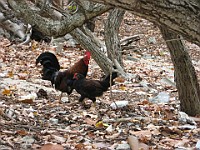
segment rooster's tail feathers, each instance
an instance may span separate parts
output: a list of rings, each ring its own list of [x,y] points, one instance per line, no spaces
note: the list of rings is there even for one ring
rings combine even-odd
[[[54,83],[54,78],[56,74],[56,72],[60,70],[60,66],[58,60],[54,54],[50,52],[45,52],[41,54],[40,54],[36,60],[36,66],[39,62],[43,67],[42,72],[42,79],[44,80],[48,80],[52,82],[53,85]]]
[[[36,66],[38,63],[42,63],[40,64],[43,65],[44,68],[49,68],[49,69],[53,68],[53,69],[58,71],[59,69],[60,71],[60,66],[58,60],[54,54],[50,52],[45,52],[41,54],[40,54],[36,60]]]
[[[111,86],[109,85],[114,85],[114,81],[113,80],[118,77],[118,76],[117,72],[112,72],[111,80],[110,79],[110,74],[105,77],[103,81],[103,85],[107,91],[106,87],[107,88]],[[111,81],[111,83],[109,82]]]

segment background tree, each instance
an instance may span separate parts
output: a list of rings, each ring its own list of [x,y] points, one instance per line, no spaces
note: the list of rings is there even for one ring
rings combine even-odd
[[[181,36],[180,36],[174,32],[165,27],[161,26],[160,28],[164,39],[165,39],[168,48],[171,55],[171,58],[174,66],[175,72],[174,70],[175,76],[176,85],[178,92],[179,98],[181,107],[180,107],[182,111],[186,112],[190,115],[193,115],[200,114],[200,104],[199,106],[200,100],[200,90],[197,78],[194,67],[192,64],[190,57],[186,48],[182,40]]]

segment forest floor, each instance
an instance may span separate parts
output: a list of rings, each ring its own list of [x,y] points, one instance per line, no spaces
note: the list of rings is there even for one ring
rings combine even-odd
[[[63,69],[68,68],[82,57],[85,50],[75,47],[69,47],[70,43],[63,43],[64,47],[62,51],[49,44],[32,41],[30,45],[24,46],[14,44],[3,38],[0,39],[0,150],[19,149],[38,149],[47,150],[51,148],[59,150],[63,149],[90,150],[100,149],[101,150],[127,150],[135,146],[135,150],[140,149],[179,149],[187,150],[200,148],[200,118],[196,117],[190,117],[179,110],[179,101],[177,97],[177,91],[174,85],[174,72],[169,53],[158,28],[148,21],[135,16],[127,12],[120,28],[120,38],[125,38],[134,35],[139,35],[140,39],[132,44],[134,49],[123,51],[123,59],[125,71],[136,76],[136,78],[125,80],[119,77],[111,91],[105,92],[103,96],[98,98],[96,106],[92,105],[88,108],[83,107],[78,101],[79,94],[74,91],[70,96],[70,101],[65,94],[62,99],[62,103],[59,103],[60,92],[52,88],[50,82],[42,80],[40,72],[42,68],[40,65],[36,66],[35,62],[38,55],[44,51],[54,51]],[[198,76],[200,82],[200,48],[191,43],[185,42],[191,57]],[[104,74],[92,58],[89,65],[89,70],[87,78],[96,79],[100,79]],[[95,34],[103,41],[103,24],[106,19],[106,15],[102,15],[96,19]],[[124,107],[115,109],[110,105],[114,102],[119,101],[128,102]],[[42,88],[47,94],[39,92]]]

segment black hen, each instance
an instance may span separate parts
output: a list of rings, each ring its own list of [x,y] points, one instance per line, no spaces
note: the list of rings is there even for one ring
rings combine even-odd
[[[107,75],[102,81],[98,80],[96,80],[86,79],[82,74],[76,73],[74,75],[73,87],[81,96],[79,100],[81,102],[86,98],[88,98],[92,100],[94,102],[96,101],[96,97],[102,96],[103,94],[103,92],[107,91],[110,86],[110,85],[114,85],[114,81],[113,80],[118,76],[117,73],[118,72],[113,72],[110,80],[110,75]],[[111,84],[110,82],[111,80]]]

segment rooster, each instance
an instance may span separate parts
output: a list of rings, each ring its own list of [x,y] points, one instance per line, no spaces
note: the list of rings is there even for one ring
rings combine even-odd
[[[85,76],[79,73],[75,73],[73,78],[73,82],[70,83],[74,86],[72,87],[82,96],[79,98],[79,102],[84,102],[82,101],[86,98],[88,98],[94,102],[96,101],[96,97],[102,96],[103,94],[103,92],[107,91],[110,86],[113,85],[114,85],[114,79],[118,77],[117,72],[113,72],[110,78],[110,75],[108,75],[102,80],[96,80],[86,79]]]
[[[85,77],[87,74],[88,70],[88,66],[91,55],[89,51],[86,51],[85,54],[86,55],[82,58],[71,67],[68,69],[64,71],[60,71],[60,65],[57,58],[53,53],[49,52],[45,52],[40,54],[36,60],[36,66],[39,62],[42,66],[43,64],[42,75],[42,79],[45,80],[51,81],[52,86],[54,86],[56,90],[63,92],[65,92],[69,95],[68,96],[72,93],[73,89],[73,87],[72,86],[68,84],[68,80],[72,80],[75,73],[79,73],[83,75]],[[61,92],[61,97],[62,95],[62,93]]]

